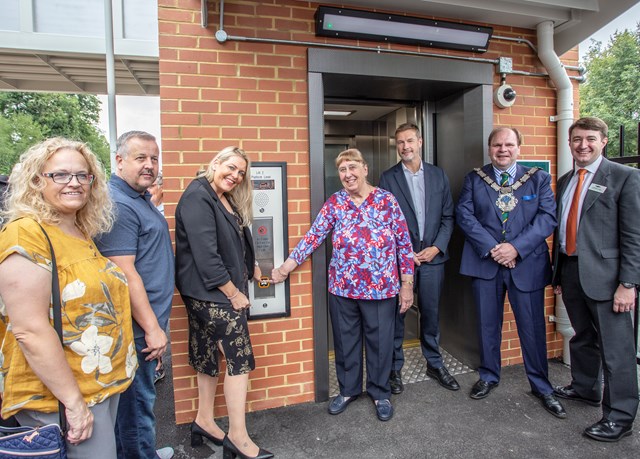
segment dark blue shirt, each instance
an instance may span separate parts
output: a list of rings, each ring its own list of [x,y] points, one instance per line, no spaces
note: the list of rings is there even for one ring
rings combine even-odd
[[[161,329],[166,330],[170,313],[174,288],[174,257],[167,221],[150,200],[150,193],[140,194],[114,173],[109,182],[111,196],[116,206],[116,221],[110,233],[100,235],[95,242],[101,252],[105,257],[135,255],[135,268],[143,281],[151,307],[157,317]],[[134,319],[133,325],[135,338],[144,337],[144,332]]]

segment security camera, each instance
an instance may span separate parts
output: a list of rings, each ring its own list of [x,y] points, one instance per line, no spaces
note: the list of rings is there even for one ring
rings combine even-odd
[[[515,102],[516,96],[516,92],[509,84],[504,83],[499,87],[497,88],[494,94],[494,103],[500,108],[504,108],[511,107]]]

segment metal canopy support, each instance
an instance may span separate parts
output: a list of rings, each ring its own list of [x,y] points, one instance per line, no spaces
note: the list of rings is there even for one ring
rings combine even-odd
[[[105,51],[107,84],[108,108],[109,130],[109,139],[111,155],[111,165],[115,164],[115,149],[117,137],[117,132],[116,101],[115,66],[113,29],[112,0],[104,0],[105,16]]]
[[[0,89],[12,89],[16,90],[18,89],[15,83],[11,81],[6,79],[0,78]]]
[[[143,92],[144,94],[148,94],[148,92],[147,88],[138,77],[135,71],[128,60],[126,59],[121,59],[122,64],[124,65]]]
[[[78,89],[81,92],[85,92],[85,88],[74,80],[56,65],[52,63],[50,57],[45,55],[36,54],[35,56],[48,65],[52,69]]]

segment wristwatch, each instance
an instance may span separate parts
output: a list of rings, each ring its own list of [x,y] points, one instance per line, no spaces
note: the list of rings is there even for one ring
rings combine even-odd
[[[620,285],[624,287],[625,288],[629,289],[637,287],[636,286],[636,284],[625,282],[620,282]]]

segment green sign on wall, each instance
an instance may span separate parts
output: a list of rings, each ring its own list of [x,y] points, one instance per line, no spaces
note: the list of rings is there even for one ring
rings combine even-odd
[[[517,163],[523,166],[528,167],[537,167],[549,173],[550,173],[550,161],[548,160],[518,160]]]

